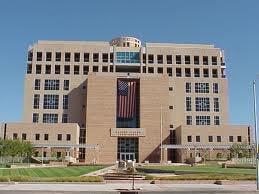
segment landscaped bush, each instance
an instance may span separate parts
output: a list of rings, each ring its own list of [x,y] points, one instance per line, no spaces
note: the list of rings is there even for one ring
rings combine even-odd
[[[235,168],[250,169],[256,169],[256,167],[252,165],[246,164],[227,164],[226,167],[229,168]]]

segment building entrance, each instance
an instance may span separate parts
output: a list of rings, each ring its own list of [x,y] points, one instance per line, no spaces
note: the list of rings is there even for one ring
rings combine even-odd
[[[139,139],[137,138],[118,138],[117,151],[117,159],[120,160],[136,160],[138,163],[139,143]]]
[[[123,161],[129,160],[133,160],[131,161],[135,160],[135,153],[120,153],[120,160],[125,160]]]

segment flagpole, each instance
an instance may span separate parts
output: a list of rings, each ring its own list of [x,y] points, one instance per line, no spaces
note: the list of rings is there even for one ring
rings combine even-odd
[[[162,132],[163,124],[162,119],[163,121],[162,109],[163,111],[162,106],[161,104],[160,109],[160,163],[162,163],[163,159],[163,152],[162,154],[163,149],[162,147],[163,145],[163,141],[162,143],[163,139]]]

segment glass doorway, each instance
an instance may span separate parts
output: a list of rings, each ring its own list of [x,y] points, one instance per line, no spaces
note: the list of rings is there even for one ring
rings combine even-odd
[[[120,160],[126,161],[129,160],[133,160],[131,161],[135,160],[135,153],[120,153]]]
[[[138,138],[118,138],[117,151],[117,159],[120,160],[125,160],[123,161],[130,160],[136,160],[137,163],[138,161],[138,155],[139,151],[138,144],[139,146]]]

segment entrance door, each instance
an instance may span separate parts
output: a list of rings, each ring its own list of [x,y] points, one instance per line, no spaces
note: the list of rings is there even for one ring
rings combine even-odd
[[[124,161],[128,160],[132,160],[132,162],[135,158],[135,153],[120,153],[120,160],[124,160]]]

